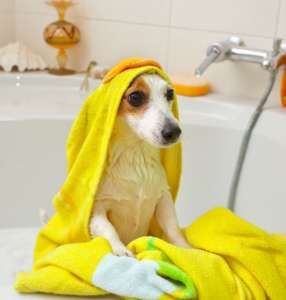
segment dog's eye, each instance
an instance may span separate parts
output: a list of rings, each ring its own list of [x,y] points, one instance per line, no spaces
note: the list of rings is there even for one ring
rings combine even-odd
[[[135,107],[137,107],[141,106],[144,102],[144,93],[140,91],[137,91],[132,93],[128,96],[128,100],[129,104]]]
[[[166,98],[168,101],[172,101],[174,98],[174,90],[169,88],[166,93]]]

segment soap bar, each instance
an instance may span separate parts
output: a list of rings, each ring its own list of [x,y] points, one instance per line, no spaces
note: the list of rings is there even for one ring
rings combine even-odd
[[[203,78],[203,77],[199,77],[191,76],[187,78],[181,77],[172,77],[173,84],[176,92],[177,94],[185,96],[202,96],[207,94],[210,92],[210,88],[209,84],[206,79]]]

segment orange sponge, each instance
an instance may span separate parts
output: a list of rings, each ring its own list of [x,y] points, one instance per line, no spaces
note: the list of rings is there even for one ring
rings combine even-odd
[[[192,77],[187,78],[189,79],[183,78],[176,78],[176,77],[172,79],[174,83],[174,87],[176,91],[177,94],[185,96],[202,96],[208,94],[210,91],[210,87],[207,81],[203,78],[198,78],[194,76]]]

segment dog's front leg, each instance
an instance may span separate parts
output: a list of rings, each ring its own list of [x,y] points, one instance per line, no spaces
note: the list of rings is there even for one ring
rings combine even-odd
[[[186,240],[180,229],[177,219],[175,208],[172,198],[171,194],[168,192],[162,196],[157,205],[155,213],[155,216],[161,228],[169,241],[175,245],[186,248],[190,248],[191,247]]]
[[[124,244],[121,241],[115,229],[108,219],[106,211],[106,209],[103,204],[104,203],[99,202],[95,203],[93,216],[92,216],[90,224],[90,231],[92,236],[95,237],[100,237],[99,236],[103,237],[108,240],[112,248],[114,254],[121,256],[133,256],[132,252],[128,250]]]

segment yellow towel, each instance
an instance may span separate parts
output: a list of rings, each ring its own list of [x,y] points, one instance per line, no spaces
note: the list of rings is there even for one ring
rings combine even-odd
[[[156,73],[168,81],[167,75],[163,72],[158,64],[152,61],[136,58],[121,62],[107,76],[103,84],[88,97],[73,125],[67,143],[68,174],[63,186],[54,199],[56,213],[46,226],[39,232],[34,253],[34,262],[33,271],[19,273],[14,287],[20,292],[27,293],[37,292],[70,295],[82,295],[89,296],[113,293],[123,296],[147,299],[197,299],[202,300],[225,299],[234,300],[255,299],[286,300],[286,242],[282,237],[270,235],[237,217],[224,209],[213,210],[184,230],[187,239],[197,249],[184,249],[176,247],[162,240],[158,226],[154,223],[150,234],[157,236],[143,237],[132,242],[129,247],[136,255],[137,259],[112,255],[109,243],[102,237],[91,239],[88,228],[90,216],[97,187],[104,169],[108,146],[118,108],[122,95],[132,81],[141,73]],[[181,147],[179,144],[161,151],[162,163],[165,168],[171,191],[175,200],[179,184],[181,160]],[[177,117],[177,105],[176,100],[173,105],[174,113]]]
[[[161,240],[155,239],[153,248],[163,253],[192,279],[198,291],[198,300],[224,299],[231,300],[269,300],[278,300],[286,299],[286,239],[280,236],[270,235],[251,224],[236,216],[225,208],[218,208],[212,210],[196,220],[193,224],[187,227],[184,231],[188,241],[193,245],[195,249],[180,249]],[[148,255],[147,238],[140,238],[130,244],[129,248],[141,258]]]

